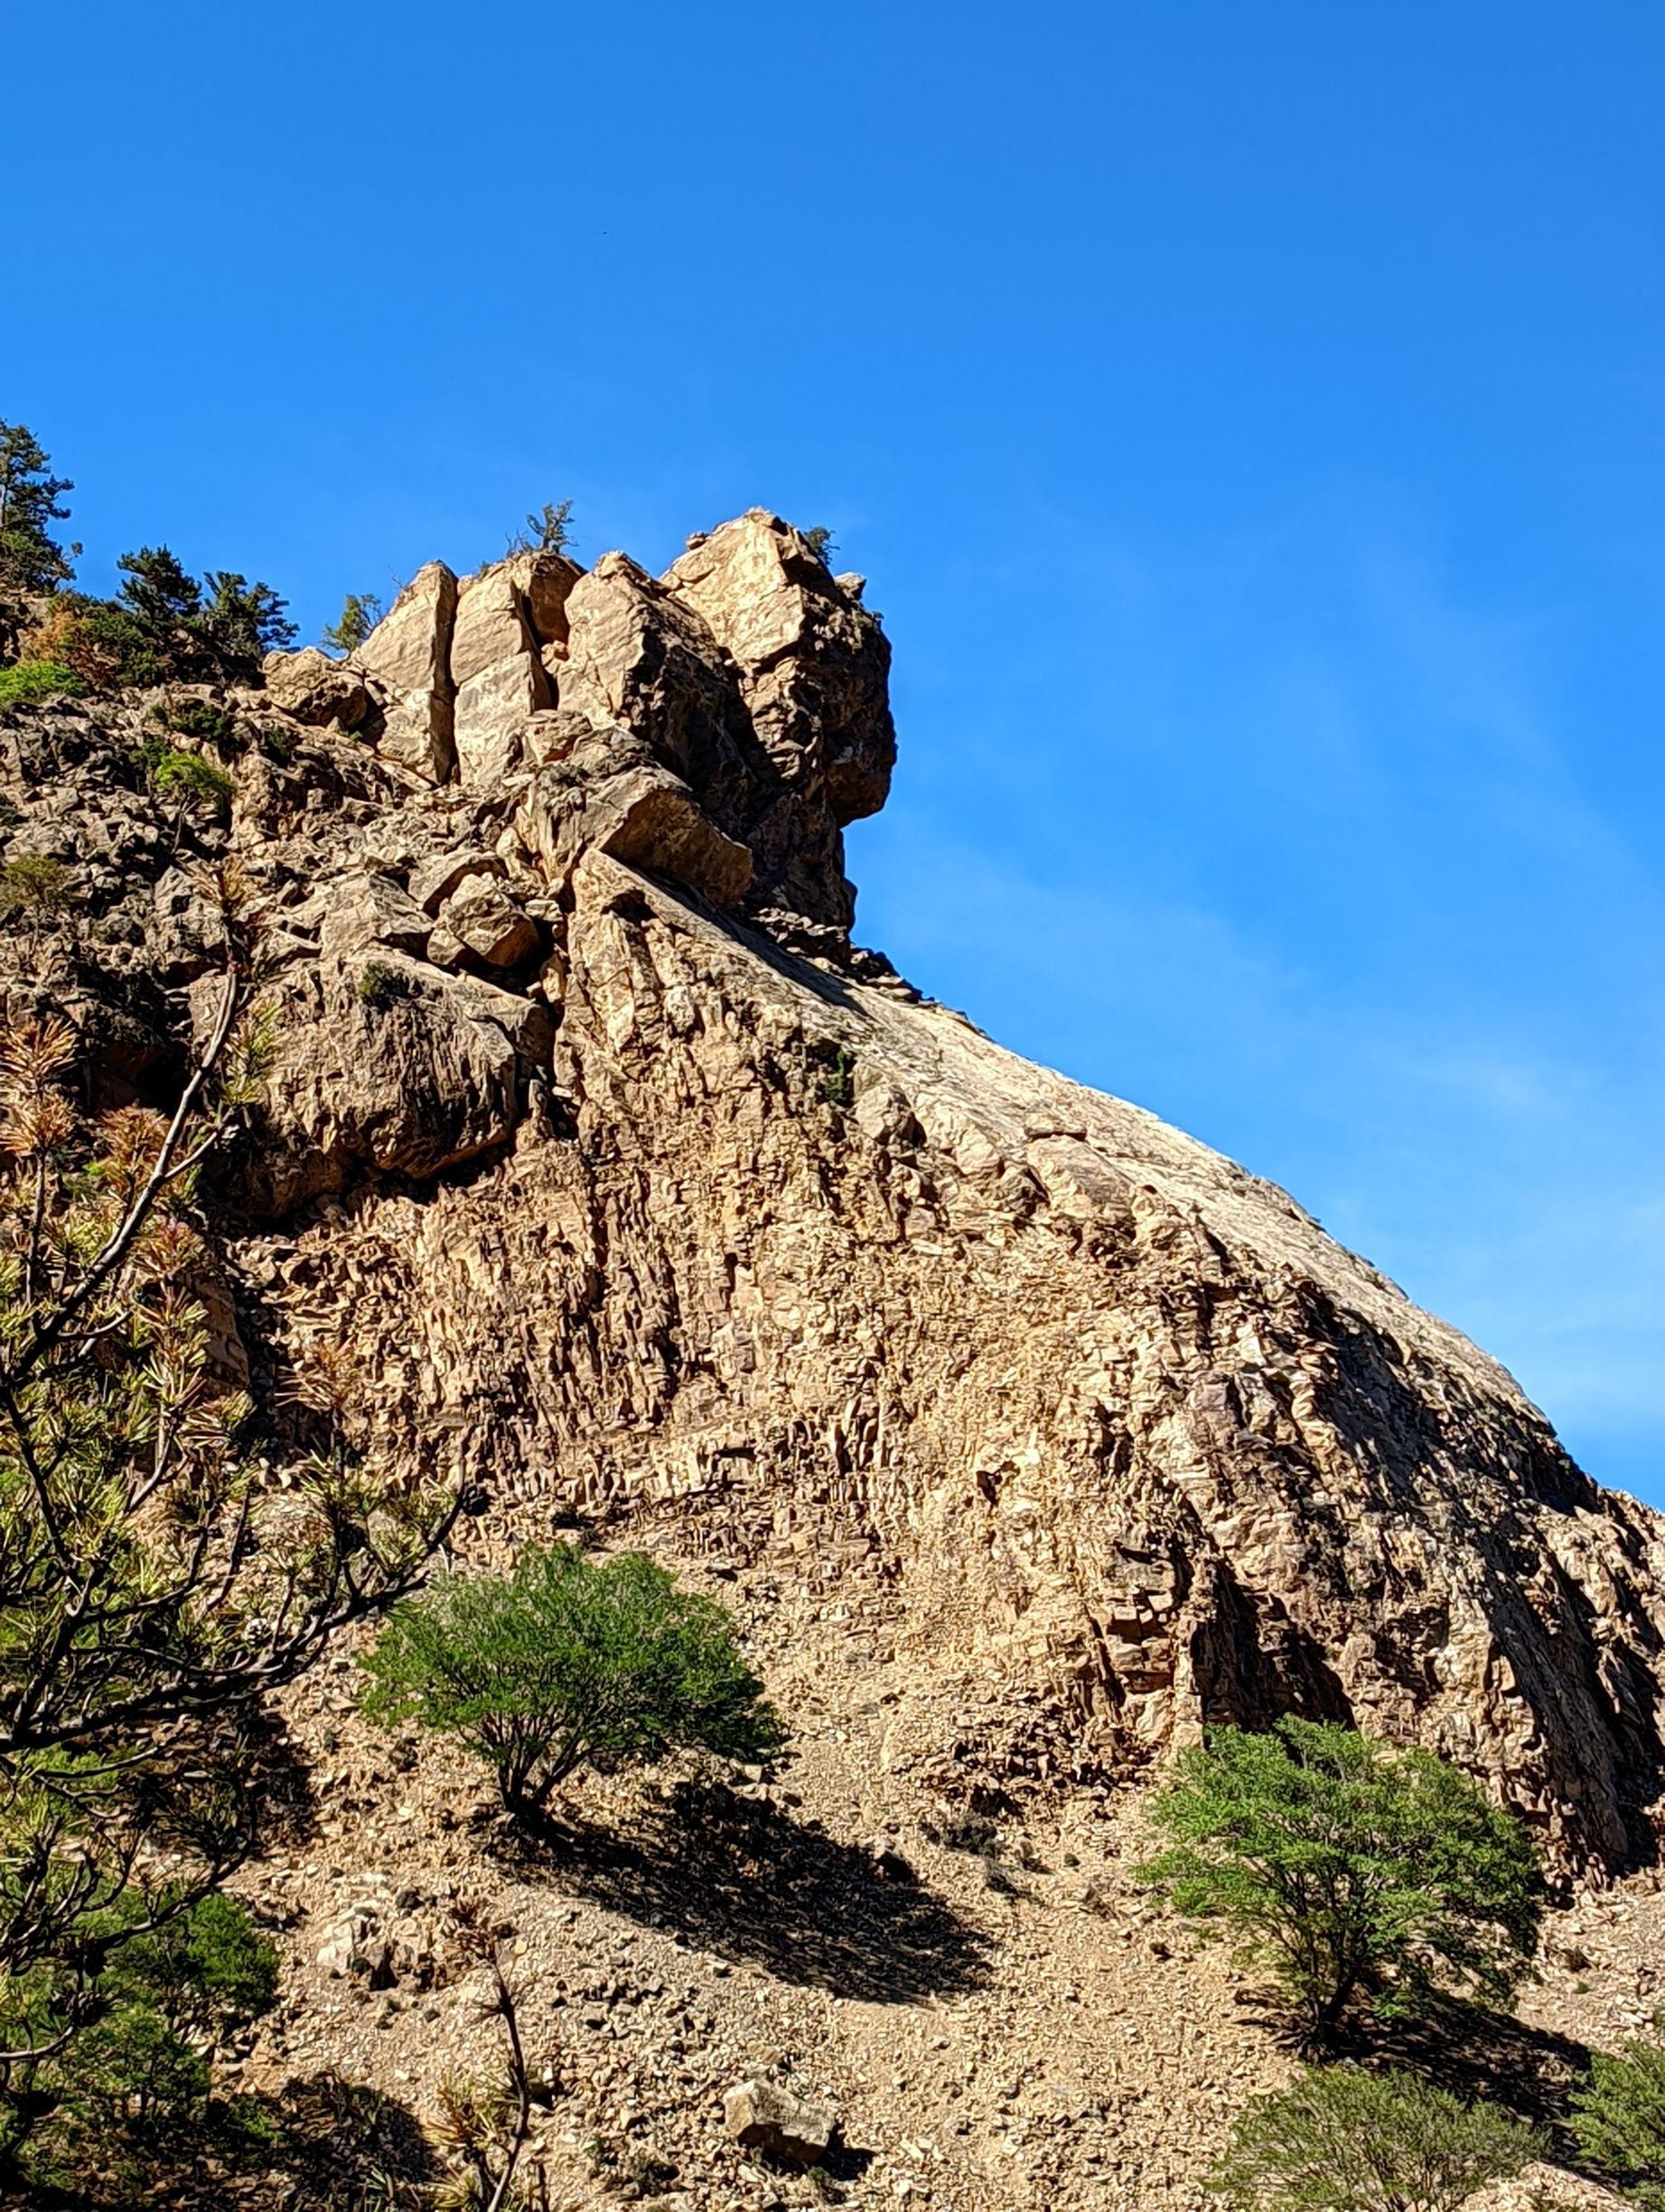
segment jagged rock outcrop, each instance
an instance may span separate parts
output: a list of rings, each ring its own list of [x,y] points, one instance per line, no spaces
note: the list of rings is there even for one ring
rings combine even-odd
[[[932,1800],[981,1805],[1060,1783],[1099,1789],[1213,1719],[1328,1713],[1439,1748],[1490,1776],[1567,1866],[1600,1870],[1650,1852],[1660,1776],[1665,1563],[1659,1517],[1585,1478],[1506,1373],[1332,1240],[1288,1197],[1145,1112],[1015,1058],[851,945],[840,828],[883,802],[893,756],[885,641],[854,578],[833,578],[790,527],[757,510],[700,540],[659,580],[617,554],[582,574],[558,557],[519,556],[458,586],[438,564],[423,570],[345,673],[369,693],[359,737],[304,707],[333,670],[285,655],[235,708],[238,797],[229,837],[258,889],[278,1024],[264,1136],[222,1195],[228,1261],[257,1366],[275,1372],[300,1341],[334,1334],[358,1351],[395,1458],[444,1433],[489,1502],[475,1538],[500,1546],[573,1520],[739,1571],[807,1674],[835,1681],[847,1657],[883,1678],[884,1761]],[[212,961],[159,814],[136,786],[126,708],[69,704],[0,719],[11,848],[60,853],[88,893],[78,940],[11,985],[72,1006],[98,1082],[164,1091],[178,1064],[181,998]]]

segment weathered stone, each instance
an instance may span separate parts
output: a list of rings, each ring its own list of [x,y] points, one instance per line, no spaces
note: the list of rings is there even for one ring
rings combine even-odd
[[[537,550],[510,556],[509,563],[519,588],[526,613],[538,644],[557,655],[565,654],[568,635],[567,598],[584,571],[566,555],[550,551]]]
[[[436,914],[444,901],[467,878],[473,876],[500,878],[507,874],[506,865],[500,855],[475,847],[435,854],[417,862],[409,872],[408,888],[411,898],[429,914]]]
[[[489,965],[510,970],[531,959],[540,950],[538,927],[497,882],[475,877],[445,901],[440,911],[440,924],[454,940]]]
[[[610,552],[574,586],[566,602],[569,633],[566,658],[558,676],[558,705],[600,726],[621,726],[641,740],[662,764],[694,785],[715,820],[747,812],[755,780],[742,750],[747,723],[734,679],[703,620],[625,556]]]
[[[571,783],[554,769],[536,774],[515,819],[518,831],[553,882],[565,885],[584,854],[593,850],[671,878],[697,891],[721,908],[734,904],[752,877],[748,848],[724,835],[706,816],[683,782],[658,765],[640,765],[621,770],[595,783]]]
[[[431,924],[426,914],[390,876],[370,873],[332,886],[323,907],[321,942],[325,952],[339,959],[363,948],[380,945],[417,956],[425,950]]]
[[[454,736],[459,776],[466,786],[493,788],[517,765],[520,756],[520,733],[528,716],[552,705],[551,694],[526,606],[527,556],[493,566],[463,581],[459,591],[449,667],[455,686]]]
[[[887,699],[889,649],[875,618],[829,574],[794,529],[763,509],[755,509],[725,525],[681,557],[663,579],[682,601],[696,610],[739,669],[742,691],[758,736],[787,783],[820,793],[839,826],[883,807],[895,758],[894,731]]]
[[[362,676],[349,664],[333,660],[314,646],[290,652],[274,651],[266,656],[263,667],[264,689],[273,704],[302,723],[317,726],[337,723],[345,728],[357,728],[369,710],[370,698]]]
[[[457,601],[457,579],[442,562],[426,564],[400,593],[389,611],[351,658],[351,666],[362,672],[380,709],[380,726],[375,733],[376,748],[387,758],[432,782],[444,782],[454,765],[453,681],[448,660]]]
[[[842,942],[840,841],[825,741],[867,680],[812,698],[843,632],[837,589],[766,515],[695,547],[712,622],[617,559],[570,586],[575,695],[527,720],[524,789],[426,788],[326,729],[285,761],[248,755],[232,822],[197,833],[248,871],[275,972],[277,1064],[227,1242],[260,1214],[280,1222],[294,1297],[274,1287],[262,1327],[295,1342],[345,1321],[377,1371],[377,1448],[401,1467],[430,1463],[435,1409],[468,1406],[492,1504],[479,1548],[500,1554],[576,1507],[616,1536],[735,1575],[787,1701],[835,1680],[865,1700],[847,1757],[943,1809],[1108,1790],[1215,1720],[1326,1713],[1455,1757],[1526,1815],[1557,1866],[1612,1869],[1649,1852],[1665,1746],[1665,1521],[1585,1479],[1504,1372],[1325,1234],[1291,1199],[1146,1114],[1014,1058]],[[114,1102],[164,1090],[185,1039],[164,1026],[181,995],[200,1038],[221,988],[174,867],[174,824],[131,777],[147,702],[116,699],[0,717],[8,844],[63,858],[89,904],[80,934],[0,933],[0,971],[15,1004],[64,1004],[84,1039],[90,1093]],[[445,904],[491,891],[538,924],[521,992],[451,927]],[[746,615],[732,574],[750,546],[770,623]]]
[[[836,2121],[830,2114],[778,2086],[752,2078],[733,2085],[724,2095],[725,2132],[745,2146],[805,2166],[820,2164],[832,2142]]]
[[[452,976],[396,950],[375,948],[325,961],[320,1000],[287,994],[278,1006],[277,1063],[270,1081],[270,1118],[282,1149],[262,1163],[273,1207],[281,1211],[315,1191],[336,1187],[355,1166],[420,1178],[434,1176],[510,1139],[523,1111],[517,1049],[494,1002],[475,996],[490,988],[470,978]],[[529,1001],[513,1001],[518,1014],[532,1012]]]

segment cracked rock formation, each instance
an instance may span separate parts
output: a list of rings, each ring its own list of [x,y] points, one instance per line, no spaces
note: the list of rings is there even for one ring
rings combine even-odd
[[[229,698],[232,820],[191,832],[206,848],[229,842],[258,887],[279,1040],[263,1134],[223,1191],[227,1359],[271,1378],[308,1338],[345,1338],[363,1363],[394,1460],[446,1443],[488,1500],[476,1541],[499,1547],[574,1523],[739,1577],[809,1668],[884,1680],[884,1765],[948,1807],[988,1808],[1046,1788],[1106,1789],[1214,1718],[1259,1723],[1291,1710],[1427,1744],[1486,1776],[1568,1870],[1598,1873],[1650,1855],[1660,1771],[1661,1522],[1585,1478],[1502,1369],[1327,1236],[1292,1199],[1143,1111],[1017,1059],[853,945],[841,830],[883,804],[894,756],[886,642],[855,576],[832,577],[795,530],[756,510],[702,538],[659,579],[615,552],[585,573],[558,555],[520,555],[464,580],[425,567],[351,663],[275,654],[263,689]],[[130,761],[143,703],[68,702],[0,717],[7,851],[51,851],[77,871],[76,929],[11,959],[7,1001],[69,1006],[101,1096],[166,1095],[211,948],[160,811]]]

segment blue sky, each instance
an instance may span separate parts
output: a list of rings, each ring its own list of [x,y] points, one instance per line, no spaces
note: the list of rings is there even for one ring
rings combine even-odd
[[[528,506],[571,495],[584,558],[617,542],[659,566],[688,531],[754,502],[832,527],[894,638],[902,760],[891,808],[851,838],[863,937],[1013,1045],[1149,1106],[1290,1187],[1334,1231],[1508,1362],[1594,1473],[1665,1504],[1665,14],[1656,5],[1068,0],[1019,13],[977,1],[568,10],[293,1],[276,14],[174,0],[159,11],[86,0],[8,26],[11,277],[0,319],[0,415],[29,421],[72,477],[85,582],[108,588],[115,553],[142,540],[273,579],[313,632],[350,588],[381,590],[435,554],[463,567],[495,556]]]

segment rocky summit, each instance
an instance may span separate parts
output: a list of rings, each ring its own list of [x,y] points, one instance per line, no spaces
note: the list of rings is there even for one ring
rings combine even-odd
[[[1160,1936],[1126,1878],[1141,1779],[1211,1720],[1336,1718],[1454,1758],[1521,1814],[1601,1927],[1600,1888],[1651,1861],[1660,1773],[1665,1523],[1584,1476],[1506,1372],[1325,1233],[1295,1200],[1147,1112],[1013,1056],[856,944],[842,830],[884,805],[895,755],[885,636],[856,575],[833,576],[795,529],[757,509],[702,537],[659,578],[622,555],[519,554],[468,577],[425,567],[352,658],[272,653],[262,687],[64,700],[0,715],[5,850],[61,860],[79,888],[74,923],[9,931],[6,1005],[70,1013],[94,1099],[166,1101],[213,996],[216,933],[190,860],[230,852],[253,886],[276,1046],[257,1136],[220,1174],[212,1311],[219,1365],[271,1408],[309,1345],[349,1348],[388,1467],[454,1470],[472,1502],[454,1548],[485,1562],[560,1530],[649,1551],[730,1607],[794,1736],[795,1759],[727,1795],[719,1833],[678,1785],[596,1785],[609,1816],[551,1868],[501,1838],[464,1764],[363,1726],[346,1657],[285,1694],[307,1805],[243,1882],[287,1941],[284,2012],[227,2061],[251,2084],[334,2068],[418,2111],[460,2054],[485,2046],[462,1932],[500,1926],[528,1982],[527,2037],[549,2087],[539,2153],[575,2205],[620,2183],[697,2207],[798,2201],[753,2145],[841,2134],[857,2196],[966,2207],[1191,2205],[1228,2106],[1280,2063],[1247,2037],[1218,1964]],[[156,795],[133,764],[152,710],[190,704],[233,789],[222,821]]]

